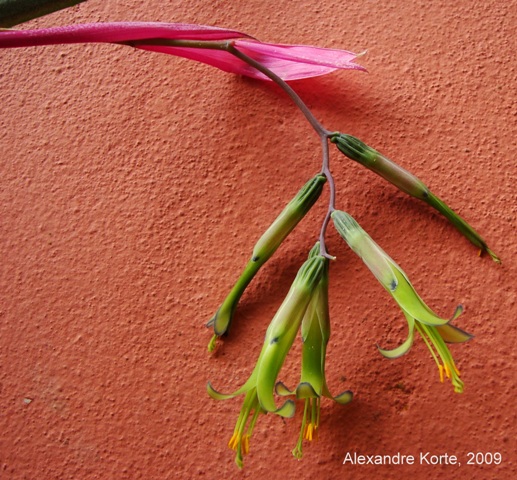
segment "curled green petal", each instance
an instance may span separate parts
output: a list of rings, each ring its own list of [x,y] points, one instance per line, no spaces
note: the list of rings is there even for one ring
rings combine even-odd
[[[436,327],[436,330],[442,338],[446,343],[462,343],[470,340],[475,336],[455,326],[450,323],[446,325]],[[453,321],[460,316],[463,311],[463,306],[459,304],[450,321]]]
[[[292,418],[294,415],[296,407],[294,402],[291,400],[287,400],[282,406],[272,412],[276,414],[285,418]]]
[[[437,326],[436,329],[439,334],[446,343],[462,343],[470,340],[475,336],[449,323],[448,325],[441,326]]]
[[[343,405],[350,403],[353,399],[353,392],[349,390],[345,391],[338,395],[333,397],[327,389],[328,395],[326,393],[325,396],[332,399],[338,404]]]
[[[275,386],[275,393],[280,396],[287,396],[294,395],[296,391],[292,390],[289,390],[287,386],[282,382],[277,382]]]
[[[297,399],[316,398],[320,396],[309,382],[302,382],[297,386],[296,391],[296,395]]]
[[[387,358],[394,359],[399,357],[407,353],[413,344],[414,337],[415,319],[404,312],[408,323],[409,332],[407,338],[400,346],[390,350],[384,349],[377,345],[378,350],[383,356]]]
[[[207,391],[210,397],[216,400],[225,400],[233,398],[246,392],[250,389],[250,386],[255,382],[248,380],[244,385],[234,392],[229,394],[224,394],[219,392],[214,389],[210,382],[207,383]]]

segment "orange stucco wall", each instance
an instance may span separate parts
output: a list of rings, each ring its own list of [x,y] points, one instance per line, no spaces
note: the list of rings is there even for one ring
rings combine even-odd
[[[492,479],[516,476],[515,334],[516,330],[516,118],[515,1],[317,1],[251,0],[246,2],[182,1],[119,2],[94,0],[30,23],[27,27],[107,20],[151,20],[189,22],[236,28],[269,42],[312,44],[368,52],[361,62],[370,73],[344,72],[292,84],[327,128],[353,133],[412,171],[477,228],[503,260],[502,267],[478,255],[474,247],[428,207],[409,198],[333,150],[331,161],[337,183],[337,206],[350,212],[405,270],[426,302],[445,317],[461,302],[466,312],[456,323],[477,336],[471,343],[451,348],[466,384],[463,395],[454,394],[450,384],[439,384],[437,369],[421,340],[404,358],[390,362],[379,355],[374,344],[393,346],[407,334],[404,320],[393,301],[330,227],[327,244],[337,259],[331,267],[330,308],[333,332],[329,348],[328,379],[332,391],[354,390],[355,401],[345,408],[323,400],[320,434],[300,462],[291,457],[301,417],[285,421],[271,415],[259,419],[243,472],[237,469],[227,445],[243,399],[215,402],[206,396],[206,381],[225,391],[236,389],[252,371],[266,327],[318,233],[326,199],[316,207],[267,264],[244,295],[232,335],[211,358],[205,350],[211,333],[203,326],[218,307],[250,255],[253,244],[283,206],[320,166],[319,143],[308,124],[279,89],[182,59],[109,45],[59,46],[0,52],[0,450],[0,479],[334,478],[367,479]],[[346,453],[417,455],[426,452],[459,456],[462,466],[343,466]],[[468,452],[502,452],[503,465],[467,465]],[[299,345],[281,376],[292,386],[297,379]]]

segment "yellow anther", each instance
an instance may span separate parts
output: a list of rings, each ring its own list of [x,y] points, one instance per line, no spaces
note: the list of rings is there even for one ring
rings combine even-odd
[[[304,437],[307,440],[312,441],[313,438],[314,426],[311,422],[309,422],[306,427]]]
[[[448,377],[446,378],[451,378],[451,373],[450,369],[446,363],[444,366],[446,376]]]
[[[208,352],[212,353],[215,349],[217,345],[217,343],[218,335],[214,334],[211,339],[208,345]]]
[[[453,367],[457,375],[459,376],[461,375],[460,372],[456,366],[456,365],[453,364]]]
[[[238,433],[234,433],[228,443],[228,447],[236,451],[238,446],[240,442],[240,436]]]
[[[444,381],[444,367],[440,364],[439,366],[438,364],[440,379],[441,383],[445,382]]]
[[[242,438],[241,442],[241,446],[243,454],[246,455],[249,453],[249,440],[250,436],[248,435],[244,435]]]

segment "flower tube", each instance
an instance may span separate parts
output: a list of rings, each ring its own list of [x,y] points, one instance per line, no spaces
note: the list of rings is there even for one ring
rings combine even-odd
[[[325,377],[325,361],[327,345],[330,337],[330,327],[328,303],[328,262],[310,302],[301,324],[302,352],[302,365],[300,382],[294,391],[289,390],[283,383],[279,382],[275,386],[277,394],[284,396],[293,395],[304,402],[304,409],[299,437],[296,446],[292,452],[295,457],[299,459],[303,456],[302,446],[304,440],[311,441],[317,437],[319,429],[321,395],[330,398],[340,404],[346,404],[352,401],[353,395],[351,391],[346,391],[334,397],[330,394]]]
[[[406,353],[412,345],[415,328],[421,335],[437,364],[440,374],[440,381],[444,381],[444,373],[451,379],[455,392],[459,393],[463,392],[463,383],[460,378],[460,374],[445,342],[454,343],[459,343],[470,340],[473,336],[449,323],[453,319],[457,318],[462,311],[462,306],[458,307],[450,320],[439,317],[427,306],[414,289],[406,275],[403,271],[370,237],[349,214],[341,211],[333,211],[332,216],[336,229],[349,246],[363,261],[381,284],[390,294],[402,310],[408,322],[409,332],[407,340],[399,347],[391,351],[379,348],[380,352],[388,358],[396,358]]]

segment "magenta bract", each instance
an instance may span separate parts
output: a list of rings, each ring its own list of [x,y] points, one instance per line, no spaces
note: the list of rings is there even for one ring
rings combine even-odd
[[[236,48],[259,62],[285,80],[295,80],[327,74],[337,69],[346,69],[365,70],[362,66],[355,64],[356,54],[343,50],[321,48],[312,46],[271,44],[261,42],[246,34],[233,30],[208,26],[177,23],[140,22],[121,22],[117,23],[100,23],[82,24],[34,30],[0,30],[0,48],[10,48],[60,44],[83,43],[115,43],[138,42],[137,48],[188,58],[214,66],[224,71],[261,79],[268,79],[264,75],[226,51],[200,48],[192,48],[156,45],[156,40],[168,40],[233,41]]]

